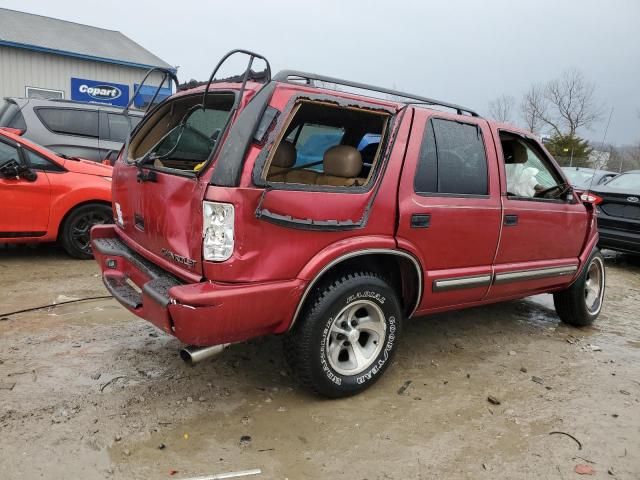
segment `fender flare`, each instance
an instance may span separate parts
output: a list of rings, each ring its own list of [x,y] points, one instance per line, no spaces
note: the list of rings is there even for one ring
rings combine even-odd
[[[422,268],[417,258],[413,255],[403,250],[388,248],[365,248],[358,250],[354,250],[338,256],[323,266],[320,270],[316,272],[312,279],[308,284],[299,300],[291,322],[289,326],[288,331],[292,329],[296,323],[301,310],[309,294],[314,286],[324,274],[337,265],[347,260],[355,257],[374,254],[375,255],[392,255],[401,257],[410,260],[414,267],[418,278],[418,284],[416,300],[408,316],[411,317],[417,309],[421,301],[423,293],[423,273]]]

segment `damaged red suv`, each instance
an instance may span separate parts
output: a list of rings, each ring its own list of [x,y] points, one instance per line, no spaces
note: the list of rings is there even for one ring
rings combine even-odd
[[[548,152],[529,133],[484,119],[467,108],[419,96],[303,72],[283,71],[272,77],[266,59],[252,52],[234,51],[250,56],[248,68],[241,78],[218,82],[212,79],[206,86],[180,92],[159,104],[138,125],[116,163],[113,175],[114,225],[97,226],[92,229],[92,246],[108,290],[129,310],[191,346],[182,353],[194,362],[221,350],[225,345],[268,334],[284,334],[286,359],[303,384],[326,397],[338,397],[358,393],[374,383],[390,365],[404,322],[411,317],[519,298],[547,292],[553,293],[557,312],[563,322],[578,326],[591,324],[601,312],[605,283],[604,263],[596,247],[598,239],[593,206],[581,202]],[[255,60],[267,65],[261,76],[251,69]],[[378,99],[377,94],[403,100]]]

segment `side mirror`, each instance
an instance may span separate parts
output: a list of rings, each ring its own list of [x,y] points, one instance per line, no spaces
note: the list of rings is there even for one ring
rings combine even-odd
[[[20,171],[22,167],[18,161],[14,159],[10,159],[4,162],[0,167],[0,175],[4,178],[12,178],[17,179],[20,175]]]
[[[0,176],[4,178],[11,178],[15,179],[22,178],[30,182],[36,181],[37,177],[37,173],[28,167],[22,164],[14,159],[10,159],[2,164],[0,167]]]

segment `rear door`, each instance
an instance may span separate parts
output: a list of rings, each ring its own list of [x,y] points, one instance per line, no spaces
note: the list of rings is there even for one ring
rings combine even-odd
[[[131,141],[126,162],[121,159],[116,162],[113,174],[113,199],[116,222],[131,247],[187,280],[196,281],[202,277],[202,201],[208,184],[206,175],[196,175],[212,151],[216,136],[225,127],[234,98],[233,92],[222,93],[210,93],[207,97],[207,109],[198,108],[202,98],[201,94],[176,97],[145,117],[145,123]],[[134,158],[138,160],[144,159],[144,164],[133,162]],[[204,142],[204,148],[196,140]]]
[[[564,179],[559,169],[536,140],[503,130],[499,132],[498,146],[501,170],[503,215],[500,242],[495,262],[495,278],[488,297],[492,299],[530,293],[566,284],[578,269],[578,258],[586,238],[588,223],[588,213],[584,205],[572,194],[565,194],[552,198],[563,190]],[[547,189],[551,190],[548,195],[543,192]]]
[[[33,237],[40,237],[46,234],[48,227],[50,208],[50,184],[46,173],[37,171],[35,180],[30,181],[24,178],[12,178],[0,177],[0,238]],[[26,165],[24,151],[15,144],[0,139],[0,167],[7,161],[14,160]]]
[[[399,191],[399,223],[397,233],[399,246],[417,250],[425,270],[425,292],[419,311],[479,301],[485,296],[491,282],[492,266],[500,231],[501,213],[496,153],[486,121],[466,116],[445,116],[422,109],[416,109],[412,133],[409,144]]]

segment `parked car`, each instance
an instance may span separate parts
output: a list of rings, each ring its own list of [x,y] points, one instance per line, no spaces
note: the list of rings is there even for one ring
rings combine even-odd
[[[582,167],[562,167],[565,175],[573,187],[581,191],[583,191],[597,186],[603,184],[614,177],[618,175],[618,173],[605,170]]]
[[[182,357],[195,363],[222,350],[225,345],[268,334],[284,334],[286,360],[304,385],[328,398],[352,395],[372,385],[390,365],[405,321],[410,317],[515,299],[546,292],[554,294],[555,307],[562,321],[575,326],[590,325],[601,312],[605,282],[605,266],[597,247],[598,238],[593,205],[580,202],[552,157],[529,132],[483,119],[467,108],[410,94],[302,72],[282,71],[264,83],[219,83],[182,92],[168,98],[147,114],[115,164],[113,185],[115,224],[92,228],[92,245],[107,289],[129,310],[192,347],[182,350]],[[301,145],[295,131],[316,125],[344,130],[338,145],[320,145],[321,171],[295,166]],[[363,154],[357,149],[366,135],[379,135],[370,170],[363,174]],[[316,87],[316,81],[367,90],[367,96]],[[406,99],[402,102],[372,98],[375,94]],[[428,108],[435,104],[452,113]]]
[[[89,235],[92,225],[112,222],[111,197],[111,179],[112,167],[86,160],[62,157],[57,154],[5,129],[0,127],[0,243],[38,243],[59,241],[69,255],[83,259],[92,258]]]
[[[129,133],[139,122],[143,115],[142,111],[130,111],[128,121],[121,108],[104,105],[66,100],[23,98],[5,98],[0,107],[0,127],[9,127],[21,132],[24,137],[57,153],[71,157],[77,157],[101,162],[115,159]]]
[[[597,205],[597,217],[600,236],[599,247],[635,254],[640,254],[640,169],[621,174],[604,184],[594,188],[582,194],[584,199]]]

